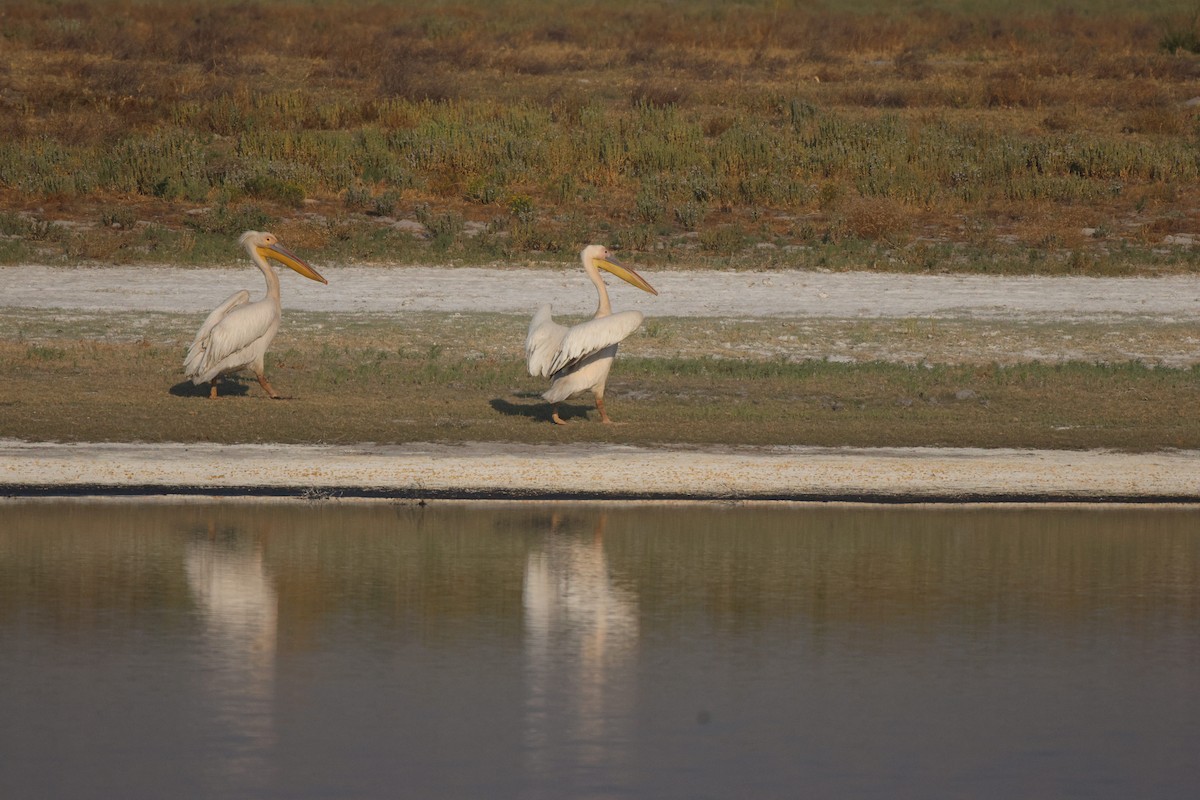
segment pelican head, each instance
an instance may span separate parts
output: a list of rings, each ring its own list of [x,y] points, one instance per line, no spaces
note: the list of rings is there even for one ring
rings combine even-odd
[[[653,295],[659,294],[645,279],[632,269],[621,264],[612,254],[606,246],[596,244],[586,247],[582,252],[582,259],[586,269],[598,268],[610,273],[636,287]]]
[[[239,237],[239,242],[252,256],[256,255],[264,259],[271,259],[283,264],[303,276],[310,279],[325,284],[329,283],[315,269],[279,243],[277,238],[272,232],[246,231]]]

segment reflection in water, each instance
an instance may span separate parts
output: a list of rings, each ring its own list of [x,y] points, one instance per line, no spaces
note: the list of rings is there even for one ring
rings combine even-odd
[[[813,796],[1191,798],[1200,778],[1200,508],[1042,509],[515,504],[233,503],[0,502],[0,798],[453,798]]]
[[[632,593],[612,584],[603,541],[608,514],[600,512],[590,533],[576,532],[559,512],[552,516],[550,529],[540,548],[531,550],[527,558],[523,593],[527,689],[525,739],[532,772],[547,775],[555,764],[569,758],[585,780],[620,781],[628,763],[635,688],[632,671],[638,633],[636,599]]]
[[[253,785],[263,780],[269,764],[268,756],[275,740],[273,721],[274,683],[278,606],[276,593],[264,566],[261,538],[248,548],[238,535],[219,537],[211,522],[206,538],[189,541],[183,553],[187,584],[200,610],[203,623],[204,692],[223,737],[232,744],[222,759],[212,763],[222,773],[213,777],[216,786]]]

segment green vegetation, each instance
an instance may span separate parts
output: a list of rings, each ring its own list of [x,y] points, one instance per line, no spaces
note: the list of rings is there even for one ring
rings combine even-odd
[[[384,318],[333,319],[324,314],[288,321],[266,363],[273,385],[289,400],[269,401],[252,377],[226,379],[220,400],[208,400],[207,389],[183,382],[180,364],[194,321],[163,315],[138,326],[99,315],[76,321],[35,313],[24,317],[0,316],[0,373],[18,379],[6,381],[0,436],[43,441],[149,441],[395,443],[418,441],[612,442],[636,444],[931,446],[1158,449],[1200,447],[1200,426],[1180,424],[1193,416],[1200,368],[1151,367],[1136,363],[992,363],[975,358],[957,363],[792,361],[779,354],[714,359],[686,341],[707,342],[722,321],[657,320],[657,335],[631,340],[609,380],[608,407],[616,425],[600,425],[589,396],[577,397],[559,411],[572,422],[564,428],[549,423],[549,407],[538,396],[546,384],[525,374],[520,351],[525,320],[502,315],[412,314],[401,327]],[[777,331],[753,323],[721,334],[760,350]],[[951,326],[933,334],[945,343],[961,334]],[[136,334],[115,336],[101,328],[113,327]]]
[[[470,263],[568,261],[589,240],[622,246],[642,266],[1114,275],[1200,272],[1196,217],[1200,204],[1200,61],[1195,0],[1067,3],[930,0],[914,8],[876,0],[806,3],[772,0],[666,2],[246,0],[0,0],[0,264],[230,263],[240,231],[268,228],[318,263]],[[609,388],[613,427],[579,421],[565,430],[546,424],[540,384],[523,373],[519,349],[525,322],[497,315],[406,315],[402,327],[385,318],[290,317],[268,360],[272,380],[291,401],[271,403],[250,382],[231,380],[228,399],[210,403],[181,382],[180,360],[198,319],[64,316],[9,309],[0,314],[1,436],[48,440],[373,441],[613,441],[643,443],[942,445],[1129,448],[1200,447],[1194,416],[1196,369],[1142,366],[1129,352],[1177,356],[1194,332],[1179,323],[1088,325],[905,320],[650,320],[618,364]],[[592,412],[580,400],[564,410],[578,419]],[[1036,363],[1042,352],[1077,362]]]
[[[635,250],[642,264],[1138,274],[1197,270],[1200,260],[1187,245],[1163,245],[1170,234],[1193,233],[1200,181],[1196,96],[1199,73],[1194,1],[1081,2],[1049,10],[1031,1],[928,2],[915,10],[876,0],[822,4],[759,1],[666,3],[452,0],[440,3],[277,0],[246,2],[102,0],[74,3],[0,1],[6,62],[0,69],[0,261],[207,263],[229,258],[228,239],[248,227],[270,227],[299,249],[320,252],[323,260],[456,263],[564,257],[593,239]]]

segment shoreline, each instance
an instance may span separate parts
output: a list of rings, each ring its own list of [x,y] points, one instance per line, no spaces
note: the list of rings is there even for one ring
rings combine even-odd
[[[723,447],[477,444],[354,445],[61,443],[0,439],[0,499],[46,497],[382,498],[399,500],[760,501],[901,503],[1200,503],[1200,451],[1113,452],[919,448]],[[654,316],[862,321],[866,319],[1008,321],[1028,326],[1086,320],[1093,324],[1191,324],[1200,318],[1200,276],[1129,278],[1013,277],[812,272],[691,272],[672,270],[655,274],[661,298],[626,292],[621,303]],[[556,313],[583,312],[591,299],[576,268],[521,270],[362,267],[323,265],[333,283],[327,287],[290,280],[285,289],[285,310],[331,312],[350,320],[365,315],[411,311],[525,313],[543,300],[554,302]],[[255,277],[241,265],[226,270],[153,267],[83,269],[32,266],[0,268],[12,282],[1,305],[51,315],[69,310],[187,314],[204,312],[238,286],[255,286]],[[1073,332],[1038,349],[1037,359],[1048,359],[1079,346]],[[1172,342],[1184,366],[1194,361],[1195,341]],[[998,340],[989,329],[970,341],[992,349]],[[1128,341],[1128,329],[1112,330],[1118,342]]]
[[[51,443],[0,440],[0,498],[148,497],[207,498],[383,499],[420,501],[634,501],[813,502],[886,504],[949,503],[1044,504],[1048,503],[1159,504],[1200,504],[1200,451],[1149,452],[996,450],[967,448],[885,448],[753,447],[697,448],[600,445],[438,444],[380,445],[216,445],[201,443]]]

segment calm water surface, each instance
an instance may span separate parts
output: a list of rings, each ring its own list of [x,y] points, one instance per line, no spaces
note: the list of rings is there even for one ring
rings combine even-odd
[[[510,798],[1193,797],[1200,780],[1200,509],[968,509],[821,507],[481,505],[11,502],[0,504],[0,798]]]

